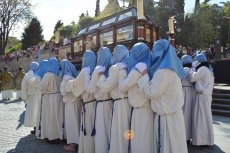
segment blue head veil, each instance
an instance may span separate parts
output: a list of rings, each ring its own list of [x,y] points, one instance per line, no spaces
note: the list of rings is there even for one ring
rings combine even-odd
[[[147,45],[141,42],[139,43],[137,43],[133,46],[131,51],[130,54],[128,61],[128,72],[129,72],[134,68],[137,63],[142,62],[146,64],[149,69],[150,65],[150,53],[149,49]]]
[[[38,72],[39,66],[38,62],[31,62],[30,66],[30,70],[34,71],[36,74],[37,70]]]
[[[182,63],[178,57],[175,50],[171,45],[168,40],[162,39],[157,41],[156,41],[153,46],[152,60],[152,64],[153,64],[150,69],[150,77],[153,77],[154,73],[159,69],[170,69],[174,71],[180,78],[183,78],[185,76],[185,72],[183,68]]]
[[[63,79],[64,75],[69,75],[75,78],[76,78],[77,74],[76,68],[75,67],[69,60],[65,59],[63,59],[60,63],[61,71],[60,75]]]
[[[206,56],[202,53],[198,54],[197,54],[195,58],[196,61],[203,62],[207,62],[207,60]]]
[[[48,67],[48,60],[42,60],[40,63],[39,69],[37,75],[41,77],[42,79],[44,75],[47,71]]]
[[[59,63],[57,59],[53,57],[52,57],[48,59],[48,63],[49,63],[48,67],[48,71],[56,75],[59,75]]]
[[[82,68],[89,67],[90,69],[90,73],[91,75],[96,65],[96,56],[94,52],[89,50],[86,50],[83,55],[82,66]]]
[[[113,55],[113,64],[119,63],[119,62],[127,64],[129,56],[129,52],[126,46],[122,45],[118,45],[114,48]]]
[[[182,64],[187,64],[192,63],[192,59],[191,56],[187,55],[183,55],[181,58]]]
[[[108,76],[108,72],[110,67],[112,64],[112,55],[110,49],[107,47],[100,47],[100,48],[97,54],[97,66],[105,66],[105,70],[104,75],[107,76]]]

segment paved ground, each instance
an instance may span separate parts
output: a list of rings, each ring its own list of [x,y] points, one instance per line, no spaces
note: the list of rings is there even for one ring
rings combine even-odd
[[[56,145],[52,144],[48,144],[41,140],[35,138],[35,136],[30,134],[31,128],[27,128],[23,126],[24,114],[25,108],[23,102],[15,99],[8,101],[3,101],[0,93],[0,153],[67,153],[61,147],[65,144]],[[230,118],[228,117],[213,116],[213,120],[215,139],[215,145],[212,147],[195,147],[189,144],[189,153],[230,153]]]

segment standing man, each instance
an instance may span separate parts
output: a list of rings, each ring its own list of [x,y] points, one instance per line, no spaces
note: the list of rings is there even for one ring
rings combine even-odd
[[[1,81],[2,95],[2,99],[5,100],[11,100],[9,99],[13,97],[12,90],[14,89],[13,76],[8,70],[8,67],[6,66],[4,66],[4,70],[1,76],[1,80],[0,81]]]
[[[23,79],[25,74],[22,69],[22,67],[20,67],[19,66],[18,71],[15,78],[16,86],[16,98],[21,98],[21,83]]]

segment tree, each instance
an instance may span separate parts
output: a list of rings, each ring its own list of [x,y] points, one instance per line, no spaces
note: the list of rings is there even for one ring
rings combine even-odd
[[[55,32],[63,28],[64,24],[61,20],[58,20],[54,28],[54,32],[53,32],[55,35]]]
[[[95,17],[99,16],[100,12],[100,0],[97,0],[96,3]]]
[[[27,49],[28,47],[32,47],[33,45],[37,45],[41,42],[44,41],[44,37],[42,33],[43,31],[42,26],[41,28],[40,22],[36,19],[38,18],[33,18],[30,23],[24,30],[23,34],[22,35],[22,41],[21,39],[22,45],[22,49]]]
[[[32,14],[31,10],[32,6],[30,2],[30,0],[1,0],[0,3],[0,54],[4,54],[8,39],[10,31],[20,22],[24,22],[29,20],[27,19],[31,19]]]

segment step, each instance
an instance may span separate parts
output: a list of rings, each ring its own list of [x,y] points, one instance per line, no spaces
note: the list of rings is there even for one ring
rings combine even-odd
[[[214,98],[212,98],[212,104],[223,104],[230,105],[230,99]]]
[[[211,108],[214,109],[227,110],[229,110],[230,112],[230,103],[229,105],[223,104],[212,104]]]
[[[230,94],[218,93],[213,93],[212,96],[214,98],[226,99],[230,99]]]
[[[230,94],[230,87],[224,87],[226,88],[222,87],[224,88],[218,87],[214,87],[213,92],[214,93],[228,94]]]
[[[224,110],[212,109],[212,113],[213,115],[226,116],[230,117],[230,110]]]

